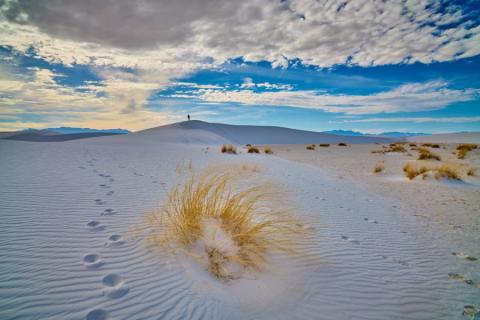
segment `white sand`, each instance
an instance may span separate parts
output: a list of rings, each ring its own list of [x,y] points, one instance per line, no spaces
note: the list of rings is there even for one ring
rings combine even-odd
[[[405,191],[409,199],[385,194],[408,188],[423,189],[412,183],[406,183],[396,171],[379,178],[370,173],[373,163],[367,165],[362,157],[395,158],[395,155],[372,155],[366,150],[376,145],[363,145],[306,151],[304,146],[274,146],[275,155],[220,155],[216,135],[207,152],[204,145],[161,142],[169,134],[176,139],[177,134],[163,131],[161,137],[153,130],[147,133],[56,143],[37,143],[0,140],[0,231],[0,319],[297,319],[460,319],[464,305],[478,304],[479,289],[448,276],[448,272],[457,272],[479,284],[478,264],[452,255],[452,250],[478,256],[478,245],[451,241],[463,236],[438,233],[442,228],[428,222],[430,211],[426,210],[427,220],[415,216],[415,205],[422,206],[424,193]],[[287,258],[275,258],[269,270],[252,278],[236,280],[225,284],[214,279],[188,257],[180,256],[168,258],[147,250],[140,238],[132,236],[132,230],[143,214],[165,200],[166,191],[187,176],[190,163],[197,170],[210,165],[245,163],[258,165],[257,181],[273,181],[286,191],[288,204],[297,216],[309,221],[315,232],[304,240],[310,253],[319,258],[295,261]],[[459,195],[458,202],[451,205],[463,219],[465,238],[479,240],[471,235],[478,227],[478,190],[478,178],[473,178],[466,187],[432,182],[428,186],[439,187],[450,196]],[[181,138],[190,141],[198,138],[198,132],[183,133]],[[374,187],[372,181],[381,181],[386,189]],[[397,178],[404,187],[394,188]],[[331,152],[335,157],[324,156],[322,152]]]

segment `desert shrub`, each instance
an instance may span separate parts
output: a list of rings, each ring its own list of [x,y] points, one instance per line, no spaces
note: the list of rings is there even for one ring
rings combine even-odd
[[[461,144],[456,147],[457,152],[457,158],[460,159],[465,159],[467,153],[475,149],[477,149],[478,145],[476,144]]]
[[[321,147],[328,147],[331,145],[327,143],[322,143],[318,145]]]
[[[249,144],[246,144],[246,147],[251,147],[253,145]]]
[[[417,144],[413,143],[409,143],[409,146],[412,147],[417,147]]]
[[[272,253],[292,253],[300,236],[306,234],[307,230],[286,212],[274,208],[275,199],[271,199],[272,193],[268,193],[268,187],[259,185],[239,190],[233,186],[233,175],[213,173],[213,171],[207,171],[199,176],[193,174],[184,184],[176,187],[170,192],[165,206],[148,213],[141,228],[146,235],[147,244],[162,254],[181,252],[198,261],[208,272],[219,280],[228,281],[240,277],[244,272],[261,271],[267,266]]]
[[[337,145],[339,146],[347,146],[347,144],[342,142]]]
[[[471,167],[467,169],[467,175],[470,176],[475,176],[476,174],[476,168]]]
[[[425,148],[422,147],[418,149],[419,155],[420,156],[416,159],[419,160],[426,160],[430,159],[439,161],[441,160],[440,156],[436,154]]]
[[[247,152],[250,153],[258,153],[256,154],[260,153],[260,150],[256,147],[252,146],[250,147],[249,147]]]
[[[408,162],[408,163],[404,165],[403,170],[406,176],[411,180],[420,175],[428,171],[427,167],[423,166],[420,167],[415,165],[411,162]]]
[[[313,145],[310,145],[306,146],[306,149],[309,150],[315,150],[315,145],[311,144]]]
[[[374,173],[379,173],[383,171],[385,167],[384,168],[384,163],[382,162],[378,162],[375,166],[373,170]]]
[[[273,150],[269,147],[268,146],[264,148],[264,153],[267,154],[273,154]]]
[[[461,180],[461,168],[458,164],[452,163],[447,162],[440,165],[423,165],[419,166],[412,162],[408,162],[403,168],[405,175],[411,180],[422,174],[425,179],[426,173],[430,172],[433,173],[435,179],[441,179],[443,178],[455,180]]]
[[[383,149],[381,150],[374,150],[370,152],[373,153],[381,153],[398,152],[404,153],[407,152],[407,151],[403,145],[402,143],[396,144],[397,143],[393,143],[388,146],[382,146]]]
[[[435,174],[435,178],[438,179],[445,178],[453,180],[461,180],[460,168],[458,165],[451,163],[445,163],[440,166],[434,169]]]
[[[221,151],[223,153],[236,154],[237,152],[236,147],[230,144],[224,144],[223,146],[222,144]]]

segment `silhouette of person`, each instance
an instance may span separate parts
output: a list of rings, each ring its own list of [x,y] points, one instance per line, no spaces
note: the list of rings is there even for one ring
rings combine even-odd
[[[190,119],[190,115],[188,113],[187,117],[189,121]]]

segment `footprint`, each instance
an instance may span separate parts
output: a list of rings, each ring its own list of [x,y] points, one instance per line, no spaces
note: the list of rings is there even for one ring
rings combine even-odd
[[[108,239],[108,242],[105,244],[108,246],[119,246],[125,243],[125,242],[121,236],[116,234],[113,234],[115,235],[111,235]]]
[[[106,202],[100,199],[97,199],[93,201],[98,205],[102,205],[106,203]]]
[[[376,224],[378,224],[378,221],[373,219],[365,218],[364,217],[364,221]]]
[[[341,238],[344,240],[346,240],[352,243],[356,244],[360,244],[360,241],[356,240],[353,239],[347,236],[343,236],[342,234]]]
[[[105,195],[110,196],[114,194],[114,191],[110,191]]]
[[[99,186],[103,188],[109,188],[111,187],[105,184],[100,184]]]
[[[469,317],[471,319],[475,320],[480,319],[480,309],[473,305],[465,305],[463,310],[462,315],[465,316]]]
[[[96,309],[89,312],[86,317],[86,320],[107,320],[111,319],[107,311],[106,311],[102,309]]]
[[[123,296],[127,294],[129,290],[129,288],[124,285],[124,281],[123,280],[119,275],[115,274],[109,274],[103,278],[102,282],[105,287],[105,291],[104,291],[107,296],[114,299],[123,297]]]
[[[115,211],[113,209],[109,208],[108,208],[106,209],[105,209],[103,213],[100,215],[111,215],[115,214]]]
[[[456,256],[456,257],[470,261],[474,261],[478,260],[477,258],[470,256],[462,252],[452,252],[452,255]]]
[[[105,225],[101,225],[99,221],[91,221],[87,223],[87,227],[88,225],[92,231],[102,231],[106,229],[106,227]]]
[[[114,178],[110,178],[109,181],[110,182],[114,182],[116,180]]]
[[[83,169],[87,169],[83,166],[79,166],[78,168]]]
[[[459,281],[461,281],[469,285],[473,286],[477,288],[480,288],[480,284],[476,284],[473,280],[467,278],[463,275],[458,273],[457,273],[452,272],[448,273],[448,276],[453,279]]]
[[[86,267],[90,269],[97,268],[103,265],[103,262],[98,254],[88,254],[84,256],[83,260]]]

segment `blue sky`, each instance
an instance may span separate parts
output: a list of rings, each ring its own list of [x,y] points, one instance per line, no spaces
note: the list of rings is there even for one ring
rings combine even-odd
[[[83,3],[46,1],[40,5],[29,1],[14,0],[0,3],[0,131],[66,126],[139,130],[186,119],[187,112],[195,119],[236,124],[275,125],[317,131],[340,129],[374,133],[387,131],[434,132],[480,131],[480,15],[478,1],[420,1],[413,3],[373,1],[288,1],[270,2],[258,7],[258,2],[246,1],[241,6],[212,0],[196,11],[186,10],[192,4],[183,0],[171,6],[162,6],[162,2],[145,0],[146,11],[125,0],[118,1],[114,8],[88,2]],[[123,22],[116,18],[123,14],[127,17]]]

